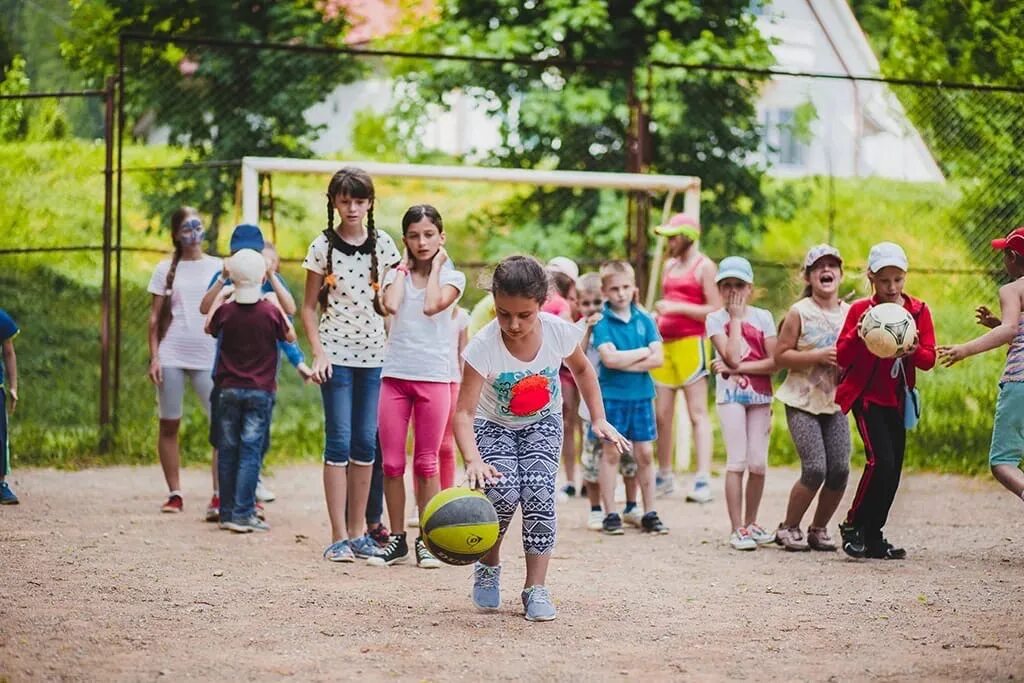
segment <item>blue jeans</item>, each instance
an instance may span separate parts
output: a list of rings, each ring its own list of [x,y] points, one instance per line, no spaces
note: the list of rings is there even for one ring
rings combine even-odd
[[[255,492],[260,470],[274,402],[274,393],[262,390],[254,389],[221,388],[218,398],[219,439],[218,466],[220,506],[220,522],[247,520],[255,514]]]
[[[361,466],[371,466],[375,460],[378,410],[378,400],[381,382],[381,368],[361,368],[332,365],[332,375],[321,387],[325,418],[325,445],[323,457],[327,465],[347,466],[350,460]]]

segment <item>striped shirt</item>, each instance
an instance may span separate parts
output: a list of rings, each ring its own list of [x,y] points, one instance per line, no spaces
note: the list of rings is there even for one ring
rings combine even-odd
[[[1016,382],[1024,382],[1024,315],[1022,315],[1019,320],[1017,332],[1009,346],[1005,368],[999,383]]]

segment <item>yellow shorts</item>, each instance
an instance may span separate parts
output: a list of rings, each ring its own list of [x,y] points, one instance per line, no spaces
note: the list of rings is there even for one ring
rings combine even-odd
[[[657,385],[673,388],[679,388],[693,383],[707,376],[708,372],[706,341],[703,337],[685,337],[663,343],[664,357],[664,364],[660,367],[650,371],[651,376]]]

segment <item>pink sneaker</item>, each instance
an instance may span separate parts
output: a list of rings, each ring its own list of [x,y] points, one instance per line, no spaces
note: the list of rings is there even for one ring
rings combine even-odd
[[[837,545],[829,534],[827,528],[823,527],[809,527],[808,531],[807,542],[810,548],[819,551],[837,551]]]
[[[779,545],[783,546],[787,551],[806,551],[810,550],[808,543],[805,539],[803,533],[799,527],[787,527],[781,523],[775,533],[775,542]]]

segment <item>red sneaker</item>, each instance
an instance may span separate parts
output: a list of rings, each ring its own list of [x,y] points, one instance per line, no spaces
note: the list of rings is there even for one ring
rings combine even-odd
[[[372,529],[367,529],[366,534],[379,546],[383,548],[388,544],[390,535],[389,531],[383,524],[379,524],[378,526]]]
[[[170,495],[166,502],[161,506],[161,512],[166,513],[180,513],[183,509],[183,500],[180,495],[174,494],[175,495]]]
[[[208,522],[219,522],[219,513],[220,501],[218,495],[213,495],[206,509],[205,520]]]

